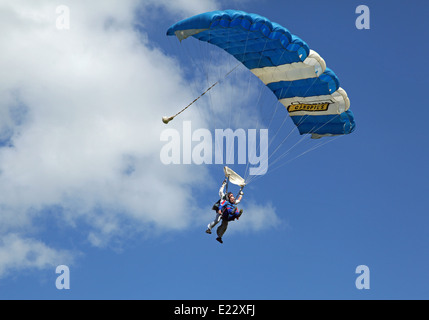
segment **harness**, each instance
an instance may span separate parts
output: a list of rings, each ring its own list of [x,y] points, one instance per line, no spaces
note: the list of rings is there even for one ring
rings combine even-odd
[[[235,211],[237,209],[236,205],[232,204],[228,201],[225,199],[220,199],[213,205],[212,210],[215,210],[217,212],[219,210],[220,204],[221,201],[224,200],[228,202],[233,210]],[[227,206],[226,206],[222,209],[222,213],[226,210]]]

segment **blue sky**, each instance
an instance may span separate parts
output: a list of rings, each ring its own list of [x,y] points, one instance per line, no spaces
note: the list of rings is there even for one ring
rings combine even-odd
[[[10,31],[0,45],[7,48],[0,59],[3,71],[0,77],[0,220],[0,299],[429,299],[428,217],[427,212],[428,147],[425,129],[428,112],[425,106],[428,67],[425,58],[428,24],[425,14],[429,6],[423,1],[308,1],[304,3],[281,1],[176,1],[125,1],[123,5],[113,2],[94,3],[45,1],[35,4],[30,1],[0,5],[1,26]],[[210,209],[223,178],[222,165],[164,165],[160,163],[160,134],[166,127],[159,121],[163,115],[172,114],[194,99],[208,85],[188,71],[195,67],[175,42],[164,35],[168,27],[180,19],[214,9],[238,9],[259,14],[286,27],[319,53],[336,73],[350,98],[357,126],[355,132],[325,145],[260,178],[244,189],[243,218],[230,224],[222,245],[203,231],[214,216]],[[202,128],[208,123],[203,112],[189,111],[173,121],[171,128],[180,129],[185,119]],[[70,7],[70,30],[58,31],[55,27],[56,7],[62,3]],[[225,82],[195,106],[213,108],[229,91]],[[70,290],[57,290],[55,268],[62,263],[70,267]],[[357,5],[366,4],[370,10],[370,30],[358,30],[355,25]],[[358,290],[355,285],[358,265],[367,265],[370,271],[370,290]],[[240,95],[239,84],[235,84],[235,94]]]

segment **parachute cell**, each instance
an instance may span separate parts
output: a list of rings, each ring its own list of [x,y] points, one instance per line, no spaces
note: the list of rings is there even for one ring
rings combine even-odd
[[[315,139],[325,136],[349,134],[355,129],[354,114],[349,110],[350,102],[344,89],[340,87],[338,78],[333,71],[326,67],[326,63],[320,55],[309,47],[305,42],[280,25],[256,14],[250,14],[242,11],[232,10],[226,10],[203,13],[178,22],[168,29],[167,35],[176,35],[180,41],[190,37],[216,45],[232,55],[245,66],[269,88],[286,108],[294,123],[301,134],[311,134]]]

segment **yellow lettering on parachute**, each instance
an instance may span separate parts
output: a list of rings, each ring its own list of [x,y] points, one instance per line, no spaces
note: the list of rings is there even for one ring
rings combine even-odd
[[[329,104],[330,103],[321,103],[319,104],[301,104],[289,105],[287,109],[289,113],[293,112],[300,111],[324,111],[328,110]]]

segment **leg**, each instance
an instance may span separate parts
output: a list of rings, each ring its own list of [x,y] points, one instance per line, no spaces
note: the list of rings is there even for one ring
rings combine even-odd
[[[228,221],[223,219],[221,224],[217,229],[217,233],[218,237],[219,238],[215,239],[222,243],[222,237],[226,231],[228,226]]]
[[[217,213],[215,218],[212,222],[208,224],[208,229],[206,231],[207,233],[211,233],[211,229],[217,224],[218,224],[221,219],[221,215]]]

